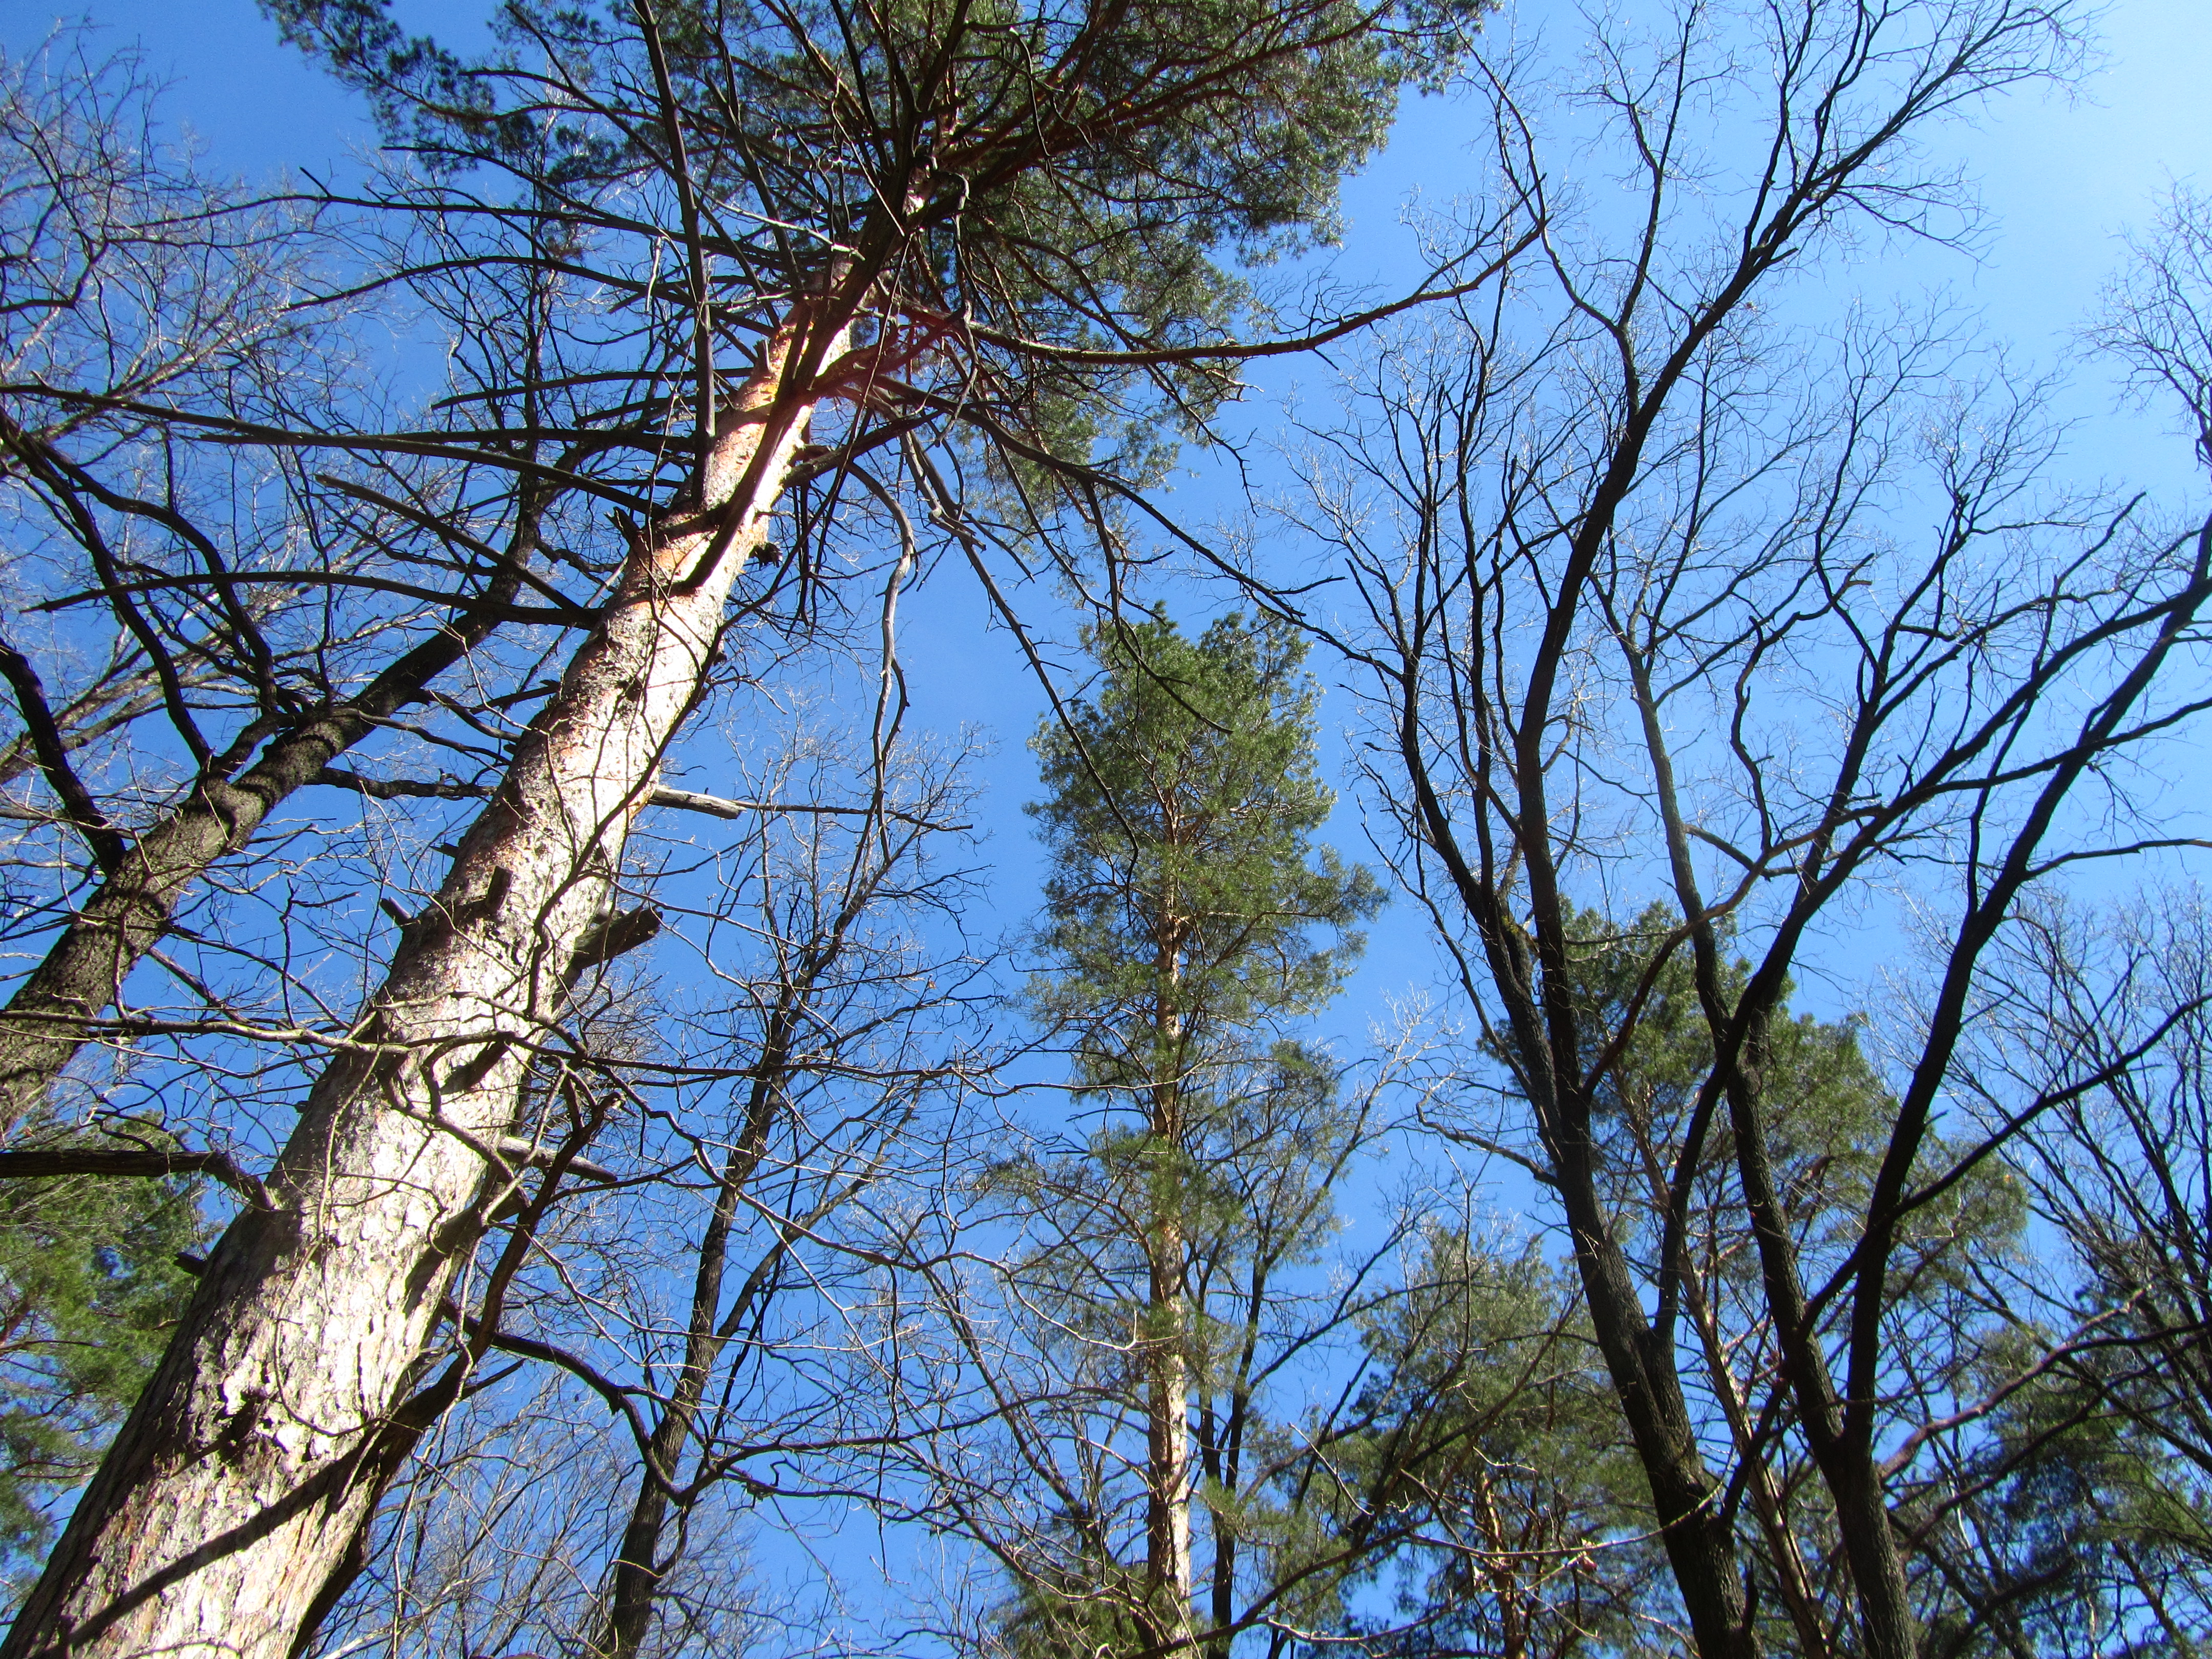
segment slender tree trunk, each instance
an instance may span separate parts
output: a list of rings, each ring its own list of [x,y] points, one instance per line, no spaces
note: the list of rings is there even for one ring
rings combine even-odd
[[[1763,1286],[1803,1432],[1831,1495],[1856,1595],[1863,1638],[1869,1659],[1912,1659],[1918,1648],[1918,1630],[1871,1443],[1843,1433],[1839,1402],[1817,1332],[1811,1328],[1790,1216],[1774,1176],[1762,1107],[1770,1006],[1731,1005],[1723,988],[1721,939],[1709,915],[1691,854],[1672,761],[1644,658],[1624,632],[1616,636],[1623,647],[1654,776],[1678,902],[1686,916],[1698,918],[1692,933],[1693,966],[1701,1006],[1722,1066],[1738,1169],[1759,1253]],[[1766,1488],[1767,1471],[1753,1463],[1750,1475],[1754,1508],[1772,1540],[1778,1580],[1801,1633],[1818,1630],[1793,1540]],[[1755,1457],[1723,1356],[1708,1334],[1708,1359],[1744,1459]],[[1731,1047],[1729,1025],[1737,1014],[1747,1022],[1740,1041]],[[1703,1331],[1710,1328],[1705,1311],[1692,1311]]]
[[[1470,864],[1449,816],[1431,783],[1421,747],[1417,696],[1409,693],[1401,712],[1400,749],[1415,789],[1419,816],[1467,914],[1480,929],[1492,984],[1507,1006],[1509,1032],[1541,1126],[1592,1325],[1640,1466],[1650,1486],[1663,1543],[1700,1659],[1758,1659],[1759,1650],[1730,1532],[1719,1511],[1720,1491],[1704,1460],[1681,1383],[1670,1332],[1655,1328],[1598,1192],[1589,1101],[1563,1088],[1546,1030],[1526,936],[1499,898],[1498,888]],[[1525,821],[1546,823],[1538,773],[1535,782],[1522,782]],[[1495,852],[1484,842],[1484,872],[1496,868]],[[1556,926],[1560,909],[1554,890],[1546,908]],[[1577,1045],[1565,1040],[1558,1052],[1571,1058]],[[1572,1030],[1572,1009],[1567,1009],[1561,1027]]]
[[[1790,1522],[1784,1495],[1763,1453],[1741,1388],[1730,1368],[1720,1327],[1701,1288],[1686,1264],[1682,1270],[1683,1300],[1705,1348],[1708,1376],[1734,1438],[1753,1509],[1766,1541],[1779,1591],[1798,1639],[1798,1659],[1832,1659],[1832,1645],[1820,1612],[1817,1596]],[[1656,1181],[1660,1194],[1666,1192],[1663,1180]]]
[[[1188,1315],[1182,1287],[1182,1231],[1178,1219],[1170,1216],[1157,1219],[1152,1242],[1148,1316],[1151,1351],[1148,1411],[1147,1585],[1157,1603],[1175,1622],[1158,1634],[1163,1642],[1180,1639],[1188,1624],[1192,1591],[1191,1447],[1188,1420],[1189,1367],[1183,1337]]]
[[[175,1340],[78,1507],[0,1655],[133,1659],[149,1654],[283,1659],[381,1489],[372,1451],[422,1376],[447,1288],[514,1175],[490,1151],[514,1116],[526,1053],[518,1042],[555,1018],[604,909],[625,835],[718,647],[729,584],[761,538],[811,408],[815,371],[842,337],[812,338],[804,307],[771,335],[708,453],[692,510],[638,540],[611,605],[518,745],[504,781],[462,842],[438,898],[404,933],[384,986],[307,1100],[300,1125],[270,1178],[274,1207],[241,1216],[219,1245]]]
[[[635,1659],[649,1631],[666,1566],[659,1553],[671,1507],[684,1506],[671,1491],[722,1343],[714,1329],[731,1218],[742,1178],[726,1176],[696,1274],[693,1321],[672,1394],[648,1441],[644,1468],[605,1596],[601,1626],[591,1650],[597,1659]]]
[[[726,1159],[714,1211],[699,1248],[684,1356],[666,1405],[650,1437],[631,1512],[610,1578],[592,1651],[595,1659],[635,1659],[647,1633],[667,1566],[660,1553],[670,1509],[679,1502],[671,1490],[718,1359],[742,1313],[721,1313],[730,1238],[739,1199],[764,1153],[772,1121],[781,1102],[793,1036],[804,1004],[805,978],[799,986],[786,985],[754,1075],[743,1133]],[[751,1295],[750,1285],[738,1298],[740,1310]]]
[[[1192,1618],[1191,1445],[1189,1426],[1190,1374],[1185,1338],[1188,1318],[1184,1292],[1184,1247],[1180,1188],[1183,1144],[1182,1054],[1184,1024],[1176,1001],[1180,923],[1170,921],[1158,965],[1163,988],[1155,1063],[1174,1067],[1174,1074],[1152,1079],[1149,1130],[1165,1169],[1153,1174],[1146,1310],[1148,1342],[1146,1593],[1158,1627],[1148,1633],[1155,1646],[1168,1647],[1188,1638]]]
[[[1721,1492],[1705,1467],[1669,1343],[1650,1326],[1626,1261],[1598,1203],[1585,1159],[1562,1156],[1559,1186],[1594,1328],[1643,1470],[1650,1485],[1668,1560],[1690,1619],[1693,1640],[1702,1659],[1756,1659],[1759,1649],[1752,1631],[1733,1540],[1719,1512]]]
[[[1841,1541],[1856,1594],[1862,1636],[1868,1659],[1915,1659],[1920,1634],[1870,1436],[1846,1428],[1846,1412],[1808,1315],[1789,1212],[1772,1172],[1761,1108],[1765,1047],[1765,1015],[1755,1018],[1744,1047],[1751,1052],[1733,1067],[1727,1091],[1737,1144],[1737,1161],[1760,1257],[1762,1278],[1802,1429],[1834,1504]],[[1871,1412],[1858,1414],[1870,1424]]]
[[[272,739],[257,762],[234,780],[204,778],[182,805],[143,833],[0,1012],[0,1139],[39,1110],[61,1073],[88,1041],[86,1024],[112,1003],[131,971],[170,928],[179,901],[216,861],[242,847],[283,799],[315,780],[332,759],[374,732],[381,721],[420,696],[435,678],[491,633],[519,585],[517,574],[535,548],[539,507],[526,496],[505,564],[479,602],[464,608],[434,635],[401,657],[356,696]]]

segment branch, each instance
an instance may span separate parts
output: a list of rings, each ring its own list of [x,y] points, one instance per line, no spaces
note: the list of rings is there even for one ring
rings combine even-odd
[[[516,1136],[504,1136],[496,1143],[501,1157],[514,1166],[548,1170],[554,1167],[560,1154],[559,1147],[531,1142]],[[613,1184],[621,1179],[613,1170],[579,1157],[571,1156],[565,1164],[564,1171],[591,1181]]]
[[[734,821],[755,813],[881,817],[934,830],[959,831],[972,827],[966,823],[942,823],[915,814],[867,807],[726,798],[660,786],[649,793],[647,805],[695,812]],[[451,780],[371,779],[338,768],[324,768],[313,780],[317,784],[343,788],[373,799],[422,798],[448,799],[487,799],[490,787]]]
[[[42,684],[27,659],[7,641],[0,638],[0,677],[5,678],[13,691],[40,771],[67,816],[85,838],[102,873],[112,875],[128,854],[122,836],[106,818],[70,765],[65,743],[45,696]]]
[[[0,1179],[33,1179],[77,1175],[158,1178],[183,1174],[208,1174],[240,1194],[252,1209],[273,1210],[274,1202],[262,1180],[242,1169],[225,1152],[119,1151],[86,1148],[57,1147],[0,1152]]]
[[[1547,224],[1541,218],[1473,276],[1435,287],[1430,284],[1471,255],[1463,255],[1435,268],[1418,289],[1398,299],[1334,319],[1303,335],[1249,343],[1228,342],[1178,347],[1110,349],[1059,346],[962,319],[961,331],[975,338],[1019,354],[1048,361],[1094,366],[1148,366],[1246,361],[1311,352],[1419,306],[1466,297],[1486,287],[1544,234]]]

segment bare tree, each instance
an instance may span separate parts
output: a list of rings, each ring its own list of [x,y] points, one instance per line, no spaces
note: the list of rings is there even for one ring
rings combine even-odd
[[[1916,1652],[1917,1617],[1888,1497],[1912,1428],[1893,1415],[1895,1322],[1914,1219],[1956,1191],[1989,1149],[1943,1140],[1940,1105],[1984,952],[2027,893],[2075,863],[2160,843],[2154,824],[2100,836],[2098,809],[2130,823],[2109,767],[2200,711],[2198,691],[2172,672],[2196,647],[2212,530],[2158,525],[2131,507],[2037,500],[2052,439],[2029,396],[1972,384],[1972,366],[1934,329],[1790,326],[1758,297],[1850,233],[1943,234],[1963,204],[1947,178],[1915,166],[1918,131],[1936,117],[2063,65],[2072,40],[2064,9],[2005,3],[1926,9],[1819,3],[1740,21],[1688,11],[1651,32],[1606,26],[1563,101],[1540,105],[1501,70],[1493,100],[1498,175],[1543,218],[1546,257],[1434,342],[1381,356],[1362,412],[1322,440],[1304,523],[1358,599],[1333,612],[1277,586],[1278,603],[1339,647],[1373,701],[1372,787],[1395,819],[1401,876],[1429,907],[1528,1115],[1510,1146],[1560,1206],[1594,1325],[1651,1489],[1698,1650],[1741,1655],[1757,1645],[1735,1518],[1782,1436],[1802,1447],[1847,1565],[1855,1636],[1808,1617],[1796,1638],[1899,1659]],[[1777,1033],[1791,976],[1848,906],[1905,887],[1946,939],[1920,1039],[1899,1064],[1864,1189],[1814,1234],[1777,1142]],[[1711,1061],[1674,1116],[1647,1128],[1667,1206],[1649,1271],[1639,1272],[1607,1192],[1603,1100],[1662,975],[1680,954],[1689,963]],[[1707,1156],[1723,1138],[1771,1366],[1732,1382],[1700,1350],[1691,1206]],[[1644,965],[1619,1002],[1593,1009],[1575,995],[1577,952],[1630,946],[1630,918],[1656,888],[1674,920],[1636,945]],[[1580,143],[1602,134],[1638,204],[1632,213],[1569,200],[1547,127],[1553,118]],[[1755,57],[1764,103],[1732,105],[1725,94]]]
[[[489,1620],[511,1619],[511,1635],[596,1654],[716,1650],[717,1631],[745,1612],[719,1583],[732,1573],[730,1531],[745,1508],[837,1493],[890,1428],[865,1381],[880,1343],[877,1279],[911,1249],[912,1212],[939,1207],[957,1099],[987,1061],[968,1009],[980,969],[957,925],[969,873],[945,860],[968,806],[956,767],[921,754],[863,751],[807,730],[747,777],[749,796],[767,805],[734,841],[705,848],[672,842],[655,885],[671,916],[657,975],[635,977],[593,1014],[572,1018],[588,1063],[628,1097],[599,1136],[601,1164],[532,1224],[526,1261],[494,1307],[478,1296],[462,1322],[486,1336],[487,1366],[452,1426],[438,1428],[367,1542],[359,1580],[317,1639],[339,1651],[380,1630],[478,1642]],[[517,1503],[513,1464],[526,1455],[576,1473],[574,1501]],[[562,1380],[502,1375],[511,1358]],[[487,1285],[502,1247],[495,1235],[483,1247]]]
[[[288,796],[333,777],[328,763],[390,723],[504,622],[574,620],[580,608],[515,602],[559,492],[527,483],[501,502],[461,507],[480,486],[465,468],[397,457],[305,470],[288,447],[250,437],[285,422],[356,425],[385,401],[351,338],[351,307],[319,291],[342,267],[335,224],[215,185],[155,137],[150,92],[131,59],[93,60],[82,37],[64,34],[9,69],[5,106],[4,399],[0,422],[21,610],[0,660],[22,730],[9,749],[11,775],[43,785],[44,817],[67,830],[79,849],[58,861],[52,889],[10,920],[37,958],[0,1013],[0,1120],[12,1127],[46,1111],[48,1091],[213,868],[246,845]],[[524,329],[480,325],[463,358],[532,349]]]
[[[2044,1354],[2022,1395],[2048,1401],[1980,1469],[1971,1492],[1997,1488],[2055,1445],[2083,1439],[2114,1469],[2109,1489],[2075,1502],[2113,1586],[2103,1599],[2121,1628],[2148,1623],[2185,1653],[2212,1628],[2212,1376],[2205,1367],[2207,1176],[2212,1174],[2212,1132],[2201,1076],[2212,992],[2201,896],[2191,888],[2141,893],[2124,906],[2073,905],[2047,898],[1994,951],[1982,1008],[1962,1050],[1959,1085],[1990,1123],[2026,1122],[2012,1159],[2055,1242],[2050,1273],[2014,1290],[2015,1318],[2034,1329],[2080,1328],[2079,1337]]]
[[[854,1407],[841,1333],[863,1349],[882,1339],[866,1310],[872,1297],[836,1287],[866,1284],[912,1247],[893,1215],[917,1200],[910,1184],[957,1140],[946,1119],[963,1087],[988,1073],[988,1061],[956,1030],[963,1000],[975,994],[980,965],[962,953],[928,948],[915,927],[935,912],[945,928],[966,884],[962,872],[937,864],[929,849],[964,813],[963,787],[953,772],[927,764],[885,778],[845,827],[824,807],[764,819],[757,847],[736,849],[754,867],[725,888],[751,909],[717,919],[751,941],[763,961],[726,1041],[733,1050],[727,1123],[692,1147],[690,1174],[708,1211],[692,1250],[689,1307],[647,1336],[638,1426],[645,1434],[635,1493],[590,1632],[589,1650],[611,1659],[635,1659],[665,1601],[670,1576],[690,1552],[692,1521],[734,1483],[760,1493],[786,1483],[805,1492],[806,1459],[884,1436],[883,1420]],[[761,793],[767,799],[822,799],[793,767]],[[760,1376],[771,1363],[788,1368],[801,1384],[776,1386]],[[787,1403],[765,1423],[755,1403],[773,1395]],[[770,1304],[798,1297],[813,1310],[797,1316]]]

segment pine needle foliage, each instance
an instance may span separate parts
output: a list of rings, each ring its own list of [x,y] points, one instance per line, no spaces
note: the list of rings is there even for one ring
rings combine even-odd
[[[1103,672],[1094,696],[1073,703],[1066,723],[1048,722],[1035,739],[1047,796],[1029,807],[1052,862],[1039,945],[1052,967],[1031,981],[1038,1009],[1079,1031],[1081,1075],[1090,1088],[1109,1091],[1193,1079],[1226,1041],[1324,1007],[1364,945],[1357,925],[1377,911],[1384,894],[1372,874],[1312,840],[1334,804],[1315,759],[1316,687],[1302,671],[1305,646],[1279,623],[1224,616],[1193,640],[1159,609],[1146,618],[1096,628],[1085,641]]]
[[[147,1181],[71,1176],[0,1183],[0,1593],[9,1602],[53,1535],[55,1511],[88,1476],[157,1362],[193,1284],[178,1256],[204,1245],[210,1231],[192,1180]]]

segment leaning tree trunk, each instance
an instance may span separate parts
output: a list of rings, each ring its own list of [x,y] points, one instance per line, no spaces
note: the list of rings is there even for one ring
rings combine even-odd
[[[587,959],[627,831],[718,647],[730,583],[762,538],[811,407],[819,368],[843,335],[811,325],[804,308],[772,333],[708,453],[691,507],[636,541],[613,602],[518,745],[501,786],[464,838],[437,898],[403,933],[384,985],[307,1097],[301,1123],[269,1179],[272,1207],[243,1214],[218,1246],[174,1341],[79,1505],[0,1655],[133,1659],[148,1654],[283,1659],[343,1561],[383,1485],[380,1444],[424,1371],[450,1281],[515,1176],[494,1150],[514,1113],[530,1038],[556,1016],[576,963]]]
[[[538,508],[526,499],[506,562],[484,594],[388,667],[356,696],[276,737],[255,763],[234,779],[204,778],[179,807],[139,836],[0,1012],[0,1139],[37,1112],[63,1071],[88,1040],[88,1024],[113,1002],[128,975],[171,927],[178,902],[217,860],[244,845],[285,798],[315,781],[331,760],[374,732],[386,719],[421,696],[434,680],[490,634],[519,586],[518,573],[536,546]]]

